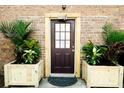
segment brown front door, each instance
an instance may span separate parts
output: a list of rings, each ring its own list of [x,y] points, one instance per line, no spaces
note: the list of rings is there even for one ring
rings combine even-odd
[[[72,20],[70,19],[65,21],[55,20],[51,20],[51,73],[74,73],[74,47],[75,43],[74,45],[75,41],[74,43],[75,39],[75,20]]]

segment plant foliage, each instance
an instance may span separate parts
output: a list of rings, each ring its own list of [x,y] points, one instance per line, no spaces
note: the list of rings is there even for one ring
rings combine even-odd
[[[18,49],[20,50],[15,50],[19,53],[22,53],[22,57],[21,57],[23,62],[27,64],[27,63],[32,64],[37,61],[40,56],[41,51],[39,43],[36,39],[28,39],[23,41],[25,42],[20,46],[19,47]]]
[[[124,42],[117,42],[115,43],[109,47],[108,54],[108,59],[112,61],[113,63],[117,63],[118,65],[118,61],[121,55],[124,55]]]
[[[0,31],[2,31],[5,35],[5,36],[9,37],[16,46],[15,52],[16,54],[16,60],[15,64],[16,63],[22,64],[20,63],[31,64],[36,63],[36,62],[40,56],[41,50],[40,51],[40,46],[38,41],[34,39],[29,39],[29,36],[32,31],[35,31],[30,27],[31,23],[32,22],[27,22],[20,20],[16,20],[18,21],[10,22],[2,22],[0,25]]]
[[[93,65],[100,64],[100,59],[102,59],[102,58],[107,51],[107,47],[102,45],[94,45],[90,40],[87,44],[82,47],[83,52],[85,55],[85,59],[89,64]]]
[[[33,30],[33,29],[29,27],[31,24],[31,22],[27,22],[20,20],[16,20],[18,21],[10,22],[2,22],[0,25],[0,29],[7,37],[11,38],[11,39],[14,43],[15,45],[19,45],[23,43],[23,41],[27,39],[29,35]]]
[[[108,23],[103,26],[104,34],[104,39],[107,45],[111,45],[117,42],[121,42],[124,41],[124,31],[122,30],[118,30],[114,28],[112,24]]]

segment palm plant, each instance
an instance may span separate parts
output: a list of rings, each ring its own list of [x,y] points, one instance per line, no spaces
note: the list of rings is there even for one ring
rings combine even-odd
[[[103,26],[104,34],[104,39],[107,45],[111,46],[113,44],[119,42],[124,41],[124,30],[118,30],[114,28],[112,24],[108,23]]]
[[[107,44],[109,49],[108,50],[107,56],[109,60],[115,64],[121,63],[119,62],[117,61],[122,61],[122,64],[124,64],[122,60],[120,60],[120,58],[123,59],[120,57],[123,57],[124,53],[124,30],[115,29],[112,24],[108,23],[103,26],[104,34],[104,39],[106,43]]]
[[[20,20],[18,20],[14,22],[2,22],[0,25],[0,31],[2,31],[5,35],[6,36],[10,38],[11,38],[11,39],[16,46],[17,44],[17,46],[23,43],[23,41],[27,39],[29,35],[33,30],[33,29],[29,27],[31,24],[31,22],[27,22]]]
[[[38,58],[40,55],[40,49],[39,42],[37,40],[33,39],[28,39],[28,37],[33,30],[30,26],[31,24],[31,22],[27,22],[20,20],[18,20],[14,22],[2,22],[0,25],[0,31],[2,31],[5,35],[6,36],[10,38],[15,45],[16,47],[15,51],[16,57],[16,62],[14,63],[35,63],[35,62]]]

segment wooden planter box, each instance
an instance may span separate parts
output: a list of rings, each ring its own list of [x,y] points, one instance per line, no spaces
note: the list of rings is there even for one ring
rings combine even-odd
[[[43,76],[44,74],[44,64],[43,60],[39,60],[41,61],[36,64],[11,64],[14,62],[12,62],[8,64],[4,65],[4,74],[5,80],[4,78],[5,83],[5,87],[8,87],[9,85],[24,86],[22,85],[27,86],[33,86],[37,87],[39,86],[39,82]]]
[[[93,66],[89,65],[86,61],[83,60],[82,67],[82,78],[86,81],[88,89],[90,87],[118,87],[122,88],[123,86],[123,67],[121,66]]]

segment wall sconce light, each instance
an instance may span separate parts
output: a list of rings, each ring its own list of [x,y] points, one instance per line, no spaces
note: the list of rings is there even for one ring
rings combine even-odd
[[[62,10],[65,10],[66,9],[66,5],[62,5]]]

